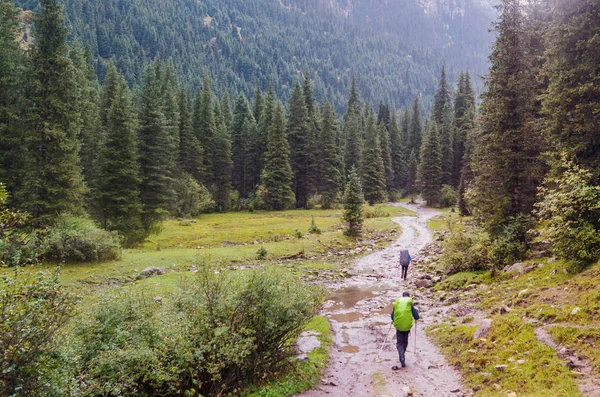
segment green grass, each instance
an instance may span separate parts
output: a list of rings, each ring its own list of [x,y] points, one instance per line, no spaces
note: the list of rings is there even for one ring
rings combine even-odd
[[[494,317],[490,333],[481,339],[471,340],[476,327],[468,325],[451,326],[447,324],[434,325],[428,329],[428,334],[440,347],[451,365],[459,369],[470,387],[479,386],[480,390],[476,396],[496,396],[505,395],[510,391],[516,392],[520,396],[542,397],[558,396],[571,397],[580,396],[576,383],[568,368],[556,355],[555,351],[537,341],[531,324],[524,323],[520,317],[512,315]],[[505,371],[496,369],[496,365],[508,365]]]
[[[462,224],[468,218],[464,218],[459,216],[458,212],[452,212],[448,209],[440,209],[443,213],[430,219],[427,224],[430,229],[434,231],[448,231],[455,227]]]
[[[549,332],[555,341],[569,349],[573,349],[577,351],[579,356],[585,358],[593,365],[595,374],[600,374],[600,329],[596,326],[591,326],[580,328],[569,326],[565,327],[559,326],[549,328]]]
[[[331,331],[329,323],[326,318],[320,317],[315,317],[304,329],[318,332],[317,338],[321,343],[321,347],[317,348],[308,354],[308,360],[298,363],[292,363],[290,369],[276,378],[268,381],[263,384],[252,387],[242,395],[249,397],[283,397],[288,396],[308,390],[320,380],[322,371],[325,367],[329,358],[328,350],[332,343]]]
[[[97,263],[65,264],[61,272],[61,283],[81,288],[85,291],[92,290],[97,286],[113,282],[132,282],[140,271],[149,266],[164,267],[168,273],[186,271],[193,263],[219,262],[236,265],[248,265],[262,262],[256,259],[257,250],[262,246],[268,251],[265,263],[277,263],[281,258],[302,252],[309,258],[314,258],[312,262],[327,267],[323,261],[334,262],[336,257],[332,256],[330,261],[327,255],[357,246],[356,239],[344,236],[341,216],[342,210],[292,210],[276,212],[245,212],[205,214],[195,218],[196,222],[182,226],[182,222],[174,220],[164,222],[162,232],[152,236],[138,249],[124,250],[121,260]],[[391,220],[399,216],[413,216],[414,212],[401,207],[381,205],[377,208],[390,216],[365,219],[365,239],[378,238],[383,243],[390,240],[401,227]],[[313,217],[322,234],[308,235],[308,231]],[[47,269],[54,268],[56,264],[47,263],[40,266]],[[304,234],[300,239],[295,237],[296,229]],[[169,277],[157,277],[166,282],[170,283]],[[314,265],[305,265],[314,269]]]

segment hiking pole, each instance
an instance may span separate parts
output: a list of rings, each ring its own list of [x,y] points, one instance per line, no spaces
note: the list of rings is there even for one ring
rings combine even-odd
[[[415,356],[417,353],[417,328],[418,320],[415,320]]]
[[[380,362],[379,357],[382,351],[382,350],[386,343],[390,333],[393,323],[392,323],[388,329],[385,335],[384,339],[380,348],[378,354],[376,358],[376,362]]]

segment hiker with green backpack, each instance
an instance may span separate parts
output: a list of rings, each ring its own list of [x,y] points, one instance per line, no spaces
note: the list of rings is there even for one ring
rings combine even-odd
[[[405,360],[405,356],[408,345],[408,342],[410,331],[413,325],[413,320],[419,320],[419,313],[413,306],[413,300],[408,292],[404,292],[402,296],[395,301],[391,316],[393,324],[396,329],[397,344],[396,344],[399,355],[400,362],[402,367],[406,367]],[[391,368],[394,370],[400,369],[396,366]]]

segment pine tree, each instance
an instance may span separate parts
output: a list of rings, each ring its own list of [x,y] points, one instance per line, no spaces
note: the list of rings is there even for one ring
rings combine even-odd
[[[474,148],[474,140],[476,135],[475,126],[475,118],[474,109],[472,106],[464,117],[465,123],[462,124],[462,128],[466,131],[466,135],[464,145],[464,151],[458,188],[458,193],[459,197],[458,204],[460,215],[465,216],[471,215],[471,212],[468,206],[466,198],[466,193],[473,179],[473,174],[471,165]],[[466,124],[468,120],[471,124]]]
[[[418,167],[418,162],[416,154],[415,155],[415,150],[411,150],[409,158],[408,167],[408,175],[406,187],[406,192],[411,198],[410,202],[413,203],[415,202],[414,197],[418,191],[417,187]]]
[[[134,112],[129,93],[125,80],[119,76],[117,87],[107,119],[108,124],[106,139],[100,154],[100,161],[99,180],[96,199],[100,214],[99,219],[103,228],[118,231],[124,238],[124,246],[128,247],[143,240],[147,234],[143,229],[141,220],[142,210],[140,198],[140,181],[138,158],[138,144],[135,132]]]
[[[224,124],[227,130],[231,129],[231,125],[233,120],[233,116],[231,110],[231,105],[228,92],[229,91],[225,90],[221,98],[220,106],[221,110],[221,116]]]
[[[443,123],[439,127],[440,142],[442,166],[442,184],[449,185],[453,185],[454,157],[454,130],[452,110],[450,104],[446,103],[444,107],[443,118],[442,117]]]
[[[486,91],[482,96],[481,128],[476,139],[472,162],[473,180],[469,189],[469,199],[470,207],[477,219],[492,233],[500,230],[503,224],[512,217],[522,214],[530,214],[535,200],[537,187],[542,177],[543,169],[539,154],[542,149],[540,136],[530,123],[537,117],[537,100],[538,90],[533,68],[539,56],[531,46],[527,19],[518,0],[502,0],[500,21],[496,26],[498,34],[490,59],[492,66],[486,80]]]
[[[442,161],[440,143],[437,125],[433,119],[428,124],[428,130],[423,142],[420,155],[421,161],[418,170],[418,182],[421,193],[428,206],[433,206],[438,204],[442,182]]]
[[[99,112],[101,124],[105,129],[108,124],[108,115],[111,109],[113,100],[116,93],[117,86],[119,77],[114,63],[110,61],[108,66],[108,70],[105,78],[103,88],[100,95],[100,101]]]
[[[258,182],[261,178],[264,165],[269,132],[272,126],[273,114],[275,107],[275,95],[274,90],[270,88],[264,101],[259,119],[261,121],[257,125],[257,137],[254,141],[251,149],[253,156],[253,180]]]
[[[192,121],[192,115],[190,107],[190,102],[188,96],[182,87],[179,92],[179,107],[180,111],[179,124],[179,144],[178,169],[180,173],[184,172],[192,176],[196,182],[201,182],[203,174],[203,158],[204,154],[200,143],[194,133]]]
[[[446,106],[450,104],[450,95],[448,87],[445,69],[445,66],[442,67],[439,84],[434,98],[434,102],[432,112],[432,118],[438,126],[442,126],[444,122],[444,117],[446,110]]]
[[[258,125],[260,122],[260,117],[264,110],[264,106],[265,106],[263,97],[262,92],[259,86],[257,86],[255,90],[254,96],[252,102],[253,115],[256,122]]]
[[[254,120],[245,97],[241,95],[236,102],[231,129],[233,168],[233,172],[232,176],[233,186],[239,193],[241,197],[246,197],[253,187],[249,182],[253,179],[250,173],[253,165],[251,149],[252,145],[252,124],[254,124]]]
[[[163,112],[165,117],[166,127],[171,138],[173,147],[177,147],[180,141],[179,132],[180,114],[178,92],[178,87],[171,63],[167,63],[166,67],[162,70],[161,64],[158,60],[156,63],[157,70],[156,71],[157,76],[161,81],[161,93]]]
[[[393,181],[393,188],[399,191],[405,188],[408,181],[408,162],[409,158],[403,137],[403,135],[399,129],[396,114],[394,111],[391,116],[389,129],[390,133],[391,158],[394,178]]]
[[[343,200],[344,204],[344,213],[343,217],[345,222],[348,224],[344,234],[355,237],[360,236],[362,232],[363,217],[363,205],[365,200],[361,183],[361,181],[356,168],[352,167],[349,171],[348,181],[345,187]]]
[[[591,169],[596,185],[600,180],[600,142],[598,135],[600,128],[600,97],[598,87],[600,87],[600,66],[598,61],[600,29],[600,4],[593,0],[552,2],[555,6],[552,11],[552,20],[548,35],[548,43],[545,56],[544,75],[549,77],[549,86],[543,97],[543,112],[546,121],[544,127],[545,132],[552,140],[552,145],[576,158],[585,167]]]
[[[469,131],[474,126],[475,108],[475,97],[471,87],[470,76],[468,72],[461,74],[458,83],[458,91],[455,99],[454,108],[454,156],[453,179],[453,185],[456,186],[460,182],[463,165],[463,160],[465,153],[465,145]]]
[[[320,149],[319,153],[320,165],[320,192],[323,196],[323,208],[329,208],[336,199],[342,188],[343,184],[341,157],[336,141],[338,127],[335,112],[333,106],[327,101],[322,108],[319,145]]]
[[[213,138],[212,147],[213,147],[211,163],[213,167],[212,173],[214,182],[212,188],[215,202],[217,206],[221,211],[225,211],[229,210],[231,205],[230,198],[230,194],[232,186],[231,178],[233,166],[231,147],[231,140],[223,118],[219,117],[219,121],[216,125],[216,133]]]
[[[142,220],[144,228],[148,231],[154,231],[160,226],[160,222],[166,217],[174,202],[174,181],[173,176],[174,160],[172,144],[172,140],[168,130],[162,108],[160,81],[157,77],[156,68],[148,68],[144,77],[144,84],[140,96],[140,108],[138,133],[141,183],[140,188],[140,196],[143,207],[143,213]]]
[[[360,105],[360,100],[355,77],[352,81],[352,86],[349,98],[346,112],[343,119],[343,128],[342,135],[344,142],[344,166],[347,173],[353,167],[361,170],[362,160],[363,132],[364,128]]]
[[[394,171],[392,161],[391,147],[390,136],[388,129],[385,125],[385,119],[378,126],[378,136],[380,144],[381,150],[382,159],[384,167],[384,173],[386,184],[386,188],[389,192],[394,186]]]
[[[296,199],[296,206],[300,208],[306,208],[308,204],[308,200],[312,192],[312,182],[310,178],[311,166],[314,160],[312,149],[313,149],[313,144],[311,140],[311,132],[305,98],[300,85],[296,83],[289,102],[289,111],[287,132],[290,145],[290,149],[291,153],[290,157],[294,178],[293,187]]]
[[[23,53],[15,39],[18,26],[18,13],[11,2],[3,0],[0,4],[0,94],[0,132],[0,181],[6,184],[14,197],[14,189],[18,182],[20,172],[23,168],[22,163],[24,156],[21,136],[23,121],[20,109],[24,109],[22,102],[24,95],[21,73],[23,60]]]
[[[215,141],[214,138],[216,134],[216,122],[214,114],[212,92],[210,86],[210,79],[207,72],[205,73],[203,83],[203,89],[196,98],[196,102],[193,125],[195,134],[199,141],[203,149],[204,157],[205,182],[210,185],[214,182],[214,168],[212,162],[214,150],[213,145]]]
[[[83,209],[83,199],[85,191],[79,159],[79,146],[78,136],[80,132],[79,116],[77,106],[78,90],[71,61],[67,56],[67,30],[64,26],[62,7],[57,0],[41,0],[40,11],[35,17],[36,46],[31,55],[31,66],[30,77],[32,82],[28,96],[32,112],[26,140],[28,148],[27,155],[28,161],[26,173],[23,183],[25,202],[24,208],[31,212],[37,226],[49,225],[61,212],[81,213]]]
[[[273,108],[271,125],[267,139],[267,150],[265,154],[265,164],[262,176],[262,183],[266,191],[265,198],[265,202],[268,208],[272,210],[283,210],[288,208],[294,203],[295,199],[292,189],[293,174],[290,162],[290,155],[289,144],[286,136],[285,117],[283,107],[280,103],[276,103]]]
[[[421,146],[422,142],[422,133],[421,118],[418,98],[416,98],[413,104],[413,109],[410,120],[411,122],[408,134],[408,150],[414,150],[418,157]]]
[[[384,164],[382,158],[381,148],[378,135],[374,114],[370,113],[367,123],[365,144],[363,156],[362,181],[365,199],[371,204],[383,202],[388,198],[385,190],[386,185]]]

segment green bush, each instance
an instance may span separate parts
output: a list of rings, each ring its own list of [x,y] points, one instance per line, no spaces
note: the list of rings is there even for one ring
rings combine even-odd
[[[490,254],[490,260],[496,269],[500,269],[507,265],[511,265],[518,261],[525,259],[527,250],[526,239],[526,232],[533,226],[532,217],[522,216],[512,217],[502,226],[499,232],[493,242]]]
[[[210,266],[201,266],[197,278],[184,283],[177,292],[164,299],[162,304],[156,304],[148,294],[119,292],[105,295],[85,312],[76,324],[75,343],[78,347],[79,370],[77,376],[80,392],[87,396],[125,395],[222,395],[263,379],[266,374],[273,374],[289,363],[288,358],[294,354],[293,346],[298,335],[317,312],[323,299],[323,290],[319,287],[305,285],[289,272],[270,269],[250,271],[232,277],[230,273]]]
[[[363,215],[365,219],[375,218],[388,217],[391,215],[380,207],[378,206],[370,206],[367,202],[363,207]]]
[[[548,177],[543,186],[539,188],[537,208],[536,213],[542,223],[540,238],[551,242],[553,252],[560,256],[583,264],[592,263],[600,258],[600,186],[591,186],[592,175],[589,171],[579,166],[563,155],[557,170]]]
[[[65,395],[61,390],[64,386],[66,376],[62,377],[63,383],[53,381],[57,372],[61,371],[66,365],[58,351],[54,335],[68,322],[77,298],[58,283],[58,272],[51,274],[46,272],[26,273],[17,268],[12,276],[0,277],[0,396],[60,396]]]
[[[268,252],[264,247],[265,246],[262,246],[257,250],[256,255],[256,259],[259,260],[263,260],[267,258]]]
[[[322,232],[320,228],[316,225],[315,220],[313,215],[311,222],[311,225],[308,230],[309,233],[314,234],[321,234]]]
[[[470,271],[485,270],[489,268],[491,263],[490,254],[490,249],[492,242],[489,234],[480,229],[466,231],[462,230],[455,231],[443,242],[444,252],[440,260],[445,269],[448,274],[452,274],[464,271]]]
[[[36,235],[25,230],[24,227],[30,217],[29,214],[10,209],[6,206],[9,196],[4,184],[0,182],[0,266],[14,266],[31,263],[36,261],[39,255]]]
[[[175,184],[176,198],[176,212],[177,216],[184,217],[195,216],[201,213],[213,212],[215,209],[215,203],[208,189],[203,185],[197,182],[191,175],[185,173],[177,179]]]
[[[445,208],[452,207],[456,205],[458,201],[458,194],[452,186],[448,185],[442,185],[440,196],[440,207]]]
[[[119,259],[121,256],[121,249],[119,243],[119,235],[115,232],[108,232],[96,226],[93,221],[83,217],[79,217],[68,214],[63,214],[57,220],[50,230],[41,240],[41,254],[47,259],[57,261],[75,261],[79,262],[100,261]]]

